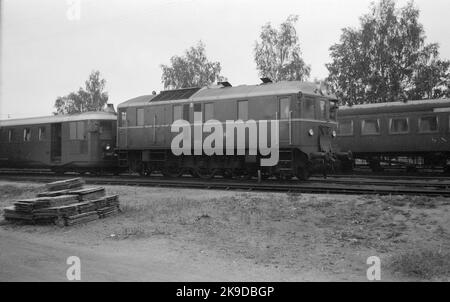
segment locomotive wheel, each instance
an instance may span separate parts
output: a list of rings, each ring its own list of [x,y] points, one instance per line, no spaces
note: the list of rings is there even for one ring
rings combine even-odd
[[[307,168],[305,167],[298,167],[297,169],[296,176],[299,180],[304,181],[309,179],[310,174]]]
[[[212,170],[208,168],[200,167],[198,168],[196,168],[195,171],[196,176],[202,179],[210,179],[214,177],[217,171],[214,169]]]
[[[171,162],[173,163],[168,163],[163,169],[162,174],[167,177],[174,178],[181,176],[181,170],[175,162]]]
[[[230,169],[226,169],[222,171],[222,175],[224,179],[232,179],[233,177],[233,171]]]

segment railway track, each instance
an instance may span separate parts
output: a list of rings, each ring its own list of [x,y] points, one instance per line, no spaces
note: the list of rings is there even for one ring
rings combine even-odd
[[[179,179],[169,179],[162,177],[154,177],[114,176],[108,177],[86,176],[84,178],[87,184],[98,185],[115,185],[182,188],[227,190],[267,192],[306,193],[329,194],[376,195],[403,195],[426,196],[437,196],[450,197],[450,181],[434,181],[422,182],[418,180],[405,182],[389,180],[382,180],[372,181],[369,179],[359,179],[355,180],[329,177],[328,179],[316,178],[304,182],[292,181],[279,182],[281,181],[270,180],[259,183],[254,180],[245,180],[247,181],[218,179],[206,180],[187,177]],[[71,178],[75,175],[55,176],[57,175],[6,175],[0,175],[0,180],[27,182],[38,182],[42,183]]]

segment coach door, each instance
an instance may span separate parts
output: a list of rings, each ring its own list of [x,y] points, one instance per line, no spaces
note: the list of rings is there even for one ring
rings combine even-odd
[[[55,163],[59,163],[61,161],[62,147],[61,123],[56,123],[58,124],[51,124],[51,150],[50,152],[51,162]]]
[[[292,116],[291,99],[290,95],[285,97],[278,97],[279,107],[279,111],[278,115],[279,123],[279,134],[280,144],[292,144]]]

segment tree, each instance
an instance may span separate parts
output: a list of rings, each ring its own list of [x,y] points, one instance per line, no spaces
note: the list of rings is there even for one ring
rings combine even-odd
[[[220,77],[221,67],[220,62],[212,62],[208,61],[205,51],[205,44],[200,40],[197,45],[186,50],[184,56],[172,56],[170,60],[170,66],[166,65],[161,65],[162,71],[162,75],[161,79],[165,89],[174,89],[207,86],[215,82],[225,80],[221,75]]]
[[[57,98],[55,102],[56,114],[72,114],[90,111],[98,111],[103,109],[108,100],[108,94],[104,90],[106,82],[106,79],[101,79],[99,71],[92,71],[88,79],[85,83],[85,88],[79,88],[77,92],[72,92],[65,96]]]
[[[330,49],[333,62],[326,65],[330,73],[328,80],[332,85],[334,91],[343,103],[351,104],[384,102],[413,99],[432,98],[437,98],[449,95],[449,70],[450,62],[439,58],[439,44],[425,44],[426,36],[422,25],[418,21],[420,12],[412,1],[400,9],[396,8],[395,0],[381,0],[377,4],[373,3],[369,13],[360,18],[360,29],[344,28],[339,43],[334,45]]]
[[[311,68],[303,60],[298,37],[295,28],[298,19],[298,15],[291,15],[280,26],[278,30],[269,23],[263,26],[260,36],[261,42],[256,41],[254,49],[254,57],[260,77],[268,77],[274,81],[289,80],[296,80],[303,81],[309,78]]]

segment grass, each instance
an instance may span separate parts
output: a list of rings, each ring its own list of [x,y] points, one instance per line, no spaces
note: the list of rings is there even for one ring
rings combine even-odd
[[[443,253],[442,251],[426,250],[421,250],[417,251],[411,251],[403,253],[393,257],[390,267],[395,272],[408,277],[418,278],[428,280],[443,278],[443,277],[450,281],[450,253]]]

